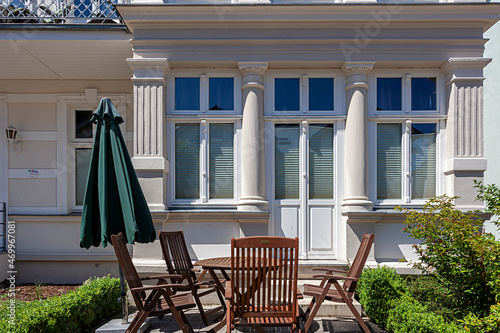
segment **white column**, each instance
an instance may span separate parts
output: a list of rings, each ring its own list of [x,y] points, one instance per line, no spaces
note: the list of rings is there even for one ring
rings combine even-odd
[[[142,189],[151,210],[166,210],[166,177],[169,167],[167,158],[166,143],[165,110],[166,74],[170,68],[168,60],[164,58],[138,59],[132,58],[127,60],[134,73],[132,80],[134,84],[134,133],[132,162],[137,172]]]
[[[268,211],[268,203],[265,197],[265,148],[263,110],[264,112],[264,76],[267,69],[267,63],[259,62],[239,62],[238,67],[242,76],[242,106],[243,110],[242,129],[241,162],[241,195],[238,204],[238,210],[247,211]]]
[[[368,86],[366,78],[373,67],[374,63],[358,62],[348,62],[343,67],[343,71],[346,78],[346,97],[347,115],[345,133],[344,166],[344,196],[342,204],[342,210],[346,212],[364,211],[368,211],[372,210],[373,203],[369,200],[368,193],[368,172],[367,117],[367,96]]]
[[[442,68],[446,76],[445,86],[446,90],[446,108],[448,117],[446,128],[445,151],[445,193],[450,196],[461,196],[456,201],[457,206],[464,208],[481,208],[481,203],[475,200],[477,192],[473,188],[473,179],[482,180],[487,164],[484,157],[483,144],[484,139],[483,130],[483,68],[492,60],[484,58],[450,58]]]

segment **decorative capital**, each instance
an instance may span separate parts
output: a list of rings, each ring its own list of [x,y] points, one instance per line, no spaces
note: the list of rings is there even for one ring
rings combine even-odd
[[[369,73],[374,67],[374,62],[346,62],[342,69],[344,74],[346,78],[346,90],[350,89],[356,86],[360,86],[366,88],[368,88],[367,82],[366,78]]]
[[[127,62],[133,70],[133,74],[132,81],[164,81],[167,73],[171,69],[169,62],[167,58],[128,58]]]
[[[475,82],[480,85],[484,79],[483,74],[483,69],[490,63],[492,59],[488,58],[474,57],[465,57],[461,58],[449,58],[446,62],[441,68],[445,74],[446,81],[444,85],[448,85],[457,82]]]
[[[268,62],[238,62],[238,69],[240,70],[242,77],[242,90],[251,87],[256,87],[264,90],[264,76],[268,68]]]

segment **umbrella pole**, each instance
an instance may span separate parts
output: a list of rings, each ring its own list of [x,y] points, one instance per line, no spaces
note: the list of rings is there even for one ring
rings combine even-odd
[[[128,324],[128,312],[127,295],[125,285],[124,276],[121,267],[119,267],[120,288],[121,296],[120,300],[122,307],[122,324]]]

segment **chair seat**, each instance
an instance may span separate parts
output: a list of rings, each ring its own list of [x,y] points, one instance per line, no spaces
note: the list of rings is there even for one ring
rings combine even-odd
[[[197,306],[191,294],[187,293],[185,294],[179,294],[171,296],[171,299],[175,306],[178,310],[182,310],[192,308]],[[162,298],[153,309],[152,313],[169,313],[171,312],[168,304],[164,298]]]
[[[318,297],[323,293],[324,289],[324,288],[319,286],[313,285],[305,284],[303,294],[307,296]],[[325,299],[330,301],[339,302],[343,302],[342,298],[336,289],[332,286],[327,293]],[[352,293],[346,292],[347,296],[352,299]]]

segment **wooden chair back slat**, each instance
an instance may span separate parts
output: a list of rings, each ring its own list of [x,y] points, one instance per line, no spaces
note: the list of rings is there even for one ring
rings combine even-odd
[[[126,244],[124,236],[121,233],[117,235],[111,235],[111,241],[119,263],[125,278],[130,288],[135,288],[143,286],[139,276],[133,264],[129,253]]]
[[[184,235],[182,230],[178,231],[163,231],[159,233],[160,241],[162,245],[162,252],[169,270],[179,270],[179,274],[193,268],[192,262],[187,248]],[[196,281],[196,276],[191,270],[190,274],[193,281]],[[166,244],[169,246],[164,246]]]
[[[280,316],[291,318],[296,318],[298,263],[298,239],[264,236],[260,237],[248,237],[231,240],[231,281],[233,296],[233,310],[236,315],[241,314],[265,318]]]
[[[374,238],[374,234],[369,234],[365,233],[362,238],[360,246],[353,262],[349,271],[347,275],[349,277],[353,277],[357,279],[359,278],[366,263]],[[358,281],[345,281],[343,286],[344,290],[350,292],[354,292]]]

